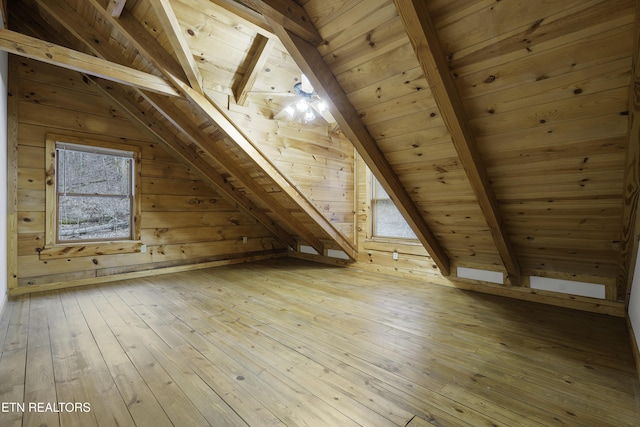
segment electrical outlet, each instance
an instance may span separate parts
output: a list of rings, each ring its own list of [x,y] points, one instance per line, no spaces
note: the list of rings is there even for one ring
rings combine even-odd
[[[248,240],[248,237],[247,236],[243,236],[242,239],[243,244],[247,244]]]
[[[393,259],[397,261],[399,257],[399,255],[397,251],[394,251],[393,254]]]
[[[140,252],[142,253],[146,253],[147,251],[147,246],[146,244],[142,244],[140,248]]]

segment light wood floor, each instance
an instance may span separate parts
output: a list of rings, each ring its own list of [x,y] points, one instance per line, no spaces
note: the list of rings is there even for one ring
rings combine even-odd
[[[91,412],[42,412],[26,410],[0,412],[0,426],[167,426],[276,426],[459,426],[540,426],[545,425],[640,426],[640,391],[624,320],[379,276],[369,273],[284,259],[126,281],[120,283],[27,296],[10,302],[0,322],[0,400],[6,410],[11,402],[89,403]]]

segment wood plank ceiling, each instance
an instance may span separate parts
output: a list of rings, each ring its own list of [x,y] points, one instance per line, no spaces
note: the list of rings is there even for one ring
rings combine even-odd
[[[353,221],[353,149],[359,153],[393,199],[443,274],[448,275],[453,263],[502,269],[515,286],[524,274],[549,271],[618,279],[616,299],[625,299],[638,189],[638,139],[632,87],[638,48],[634,43],[637,20],[636,2],[629,0],[506,1],[494,0],[298,0],[62,0],[27,0],[9,4],[9,28],[0,35],[0,49],[85,72],[113,102],[147,127],[179,157],[188,162],[239,207],[254,216],[291,247],[304,242],[323,254],[329,249],[343,250],[351,259],[357,258]],[[303,71],[328,105],[337,124],[309,125],[278,119]],[[334,153],[316,168],[301,172],[291,160],[285,168],[277,145]],[[334,199],[345,187],[352,198]]]

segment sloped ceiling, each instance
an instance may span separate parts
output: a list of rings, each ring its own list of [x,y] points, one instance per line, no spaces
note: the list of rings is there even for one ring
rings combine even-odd
[[[464,0],[305,0],[295,1],[247,0],[26,0],[9,4],[9,30],[2,30],[1,49],[85,72],[109,96],[230,198],[292,247],[304,242],[322,253],[335,248],[357,258],[349,195],[353,195],[353,149],[359,153],[396,203],[444,275],[449,275],[452,264],[487,266],[505,271],[513,285],[519,285],[522,275],[550,271],[617,279],[617,293],[607,297],[625,299],[638,189],[638,121],[630,87],[638,81],[633,64],[638,51],[636,2],[625,0],[514,1]],[[278,119],[303,71],[321,97],[327,100],[336,123],[293,123]],[[294,161],[279,157],[278,143],[326,155],[312,172],[295,172]],[[106,60],[95,71],[84,53]],[[71,50],[58,50],[42,40]]]

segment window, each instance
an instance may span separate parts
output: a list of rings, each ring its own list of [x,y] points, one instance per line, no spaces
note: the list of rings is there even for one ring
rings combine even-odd
[[[376,178],[371,173],[371,204],[373,237],[384,237],[408,239],[417,239],[417,237],[386,192]]]
[[[82,244],[83,255],[91,255],[90,251],[86,253],[86,244],[93,244],[101,246],[97,253],[110,253],[103,249],[110,244],[119,244],[118,253],[136,251],[135,247],[128,248],[121,243],[139,240],[139,193],[136,180],[139,160],[139,151],[137,147],[71,137],[49,135],[47,139],[47,150],[49,157],[46,186],[46,209],[47,223],[45,248],[40,254],[51,254],[51,248],[64,245],[66,255],[70,252],[67,246]]]
[[[62,243],[78,241],[132,240],[133,186],[133,152],[72,144],[64,142],[56,142],[56,166],[57,242]]]

